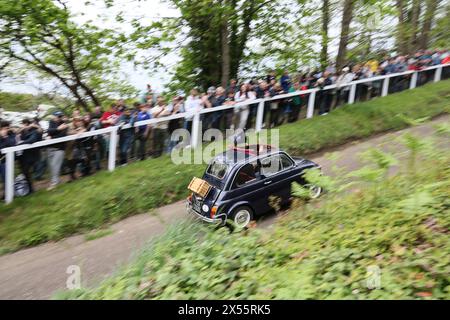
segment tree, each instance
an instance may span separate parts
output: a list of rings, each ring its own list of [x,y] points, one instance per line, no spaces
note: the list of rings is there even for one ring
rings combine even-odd
[[[350,25],[352,21],[354,4],[355,0],[344,0],[343,13],[341,24],[341,30],[339,46],[338,53],[336,61],[336,67],[339,71],[343,67],[347,59],[347,46],[349,42],[350,30]]]
[[[419,0],[413,0],[412,2],[411,17],[411,22],[410,26],[411,34],[409,38],[410,38],[410,45],[411,51],[414,51],[418,49],[419,43],[419,34],[420,26],[419,21],[420,23],[421,7],[421,1]]]
[[[409,50],[407,32],[408,28],[407,23],[407,15],[405,3],[407,1],[403,0],[396,0],[396,5],[398,17],[397,32],[397,51],[402,54],[406,54]]]
[[[177,17],[166,18],[145,27],[141,26],[146,22],[134,21],[137,26],[131,38],[137,40],[137,48],[146,50],[152,56],[143,63],[152,68],[161,68],[157,55],[152,55],[157,51],[162,53],[167,51],[179,53],[180,59],[173,72],[173,77],[169,86],[171,92],[179,89],[188,90],[194,86],[205,89],[209,86],[220,84],[225,85],[230,78],[237,78],[249,69],[253,69],[253,63],[259,64],[263,57],[274,57],[274,61],[296,61],[300,63],[312,55],[310,43],[306,51],[304,41],[308,32],[297,29],[302,25],[299,21],[302,16],[302,5],[308,1],[296,0],[168,0],[168,2],[178,9],[181,15]],[[171,42],[177,42],[177,47],[171,46]],[[299,56],[304,53],[303,57]]]
[[[9,62],[7,59],[2,60],[4,61],[0,60],[0,80],[1,80],[6,77],[5,71],[8,66]]]
[[[322,33],[321,46],[320,61],[322,68],[326,67],[328,63],[328,46],[329,40],[328,29],[330,21],[330,5],[329,0],[323,0],[322,7]]]
[[[172,0],[172,3],[178,7],[182,14],[181,25],[188,27],[189,43],[185,46],[181,62],[176,72],[177,80],[181,83],[186,83],[182,72],[188,64],[192,69],[200,71],[196,74],[197,85],[204,88],[222,82],[223,86],[231,78],[237,78],[249,37],[252,31],[252,26],[262,9],[268,6],[274,6],[273,1],[262,0],[244,1],[233,0],[229,1],[194,1]]]
[[[221,80],[221,86],[226,87],[229,81],[231,62],[230,50],[229,35],[229,20],[227,16],[228,14],[228,10],[224,10],[223,15],[224,15],[221,20],[221,55],[222,59]]]
[[[118,61],[113,58],[113,53],[121,53],[118,45],[124,37],[110,30],[102,29],[87,23],[80,26],[71,21],[71,14],[66,4],[63,0],[54,1],[50,0],[24,0],[18,1],[0,0],[0,56],[9,60],[16,68],[20,67],[37,72],[44,77],[57,79],[60,83],[76,100],[78,104],[87,110],[90,102],[96,105],[101,105],[101,100],[114,92],[132,92],[133,90],[130,86],[118,83],[117,72],[119,66]]]
[[[447,17],[450,17],[450,1],[447,0],[447,3],[443,6],[441,11],[436,16],[436,20],[435,27],[431,30],[430,41],[432,46],[436,48],[450,48],[450,33],[447,31],[450,30],[450,19]]]
[[[426,8],[423,25],[422,28],[422,32],[420,38],[420,46],[423,50],[424,49],[428,48],[429,42],[429,37],[431,30],[432,25],[434,16],[439,3],[439,0],[427,0],[426,3]]]
[[[430,43],[430,35],[432,35],[432,28],[435,21],[438,21],[437,16],[438,18],[437,10],[439,6],[440,0],[428,0],[424,1],[416,0],[396,0],[396,7],[398,22],[396,29],[397,45],[397,51],[402,54],[406,54],[411,53],[419,49],[425,49],[429,47]],[[442,23],[440,19],[438,23]]]
[[[386,48],[386,43],[391,37],[392,27],[384,22],[391,18],[395,13],[392,9],[390,0],[360,0],[355,3],[354,10],[354,19],[352,20],[351,37],[347,57],[350,61],[359,62],[372,58],[376,58],[383,54],[383,49]]]

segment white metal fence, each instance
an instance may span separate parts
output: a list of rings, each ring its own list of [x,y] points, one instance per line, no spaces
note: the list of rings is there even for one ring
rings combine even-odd
[[[339,89],[349,86],[349,91],[347,103],[352,105],[355,101],[356,89],[359,84],[369,83],[373,83],[378,81],[382,82],[381,91],[381,96],[385,96],[389,94],[389,89],[390,79],[410,75],[409,89],[414,89],[418,84],[419,73],[433,71],[434,73],[432,81],[439,82],[442,78],[444,68],[447,76],[450,71],[450,64],[429,67],[419,71],[409,71],[374,77],[359,80],[344,84],[339,86],[335,84],[327,86],[321,89],[317,88],[279,95],[270,98],[258,99],[238,103],[234,105],[203,109],[196,113],[181,113],[162,118],[142,121],[134,123],[134,127],[145,125],[153,125],[162,122],[179,119],[191,119],[193,116],[192,128],[191,145],[194,149],[201,141],[200,119],[202,114],[221,112],[239,107],[253,105],[258,105],[257,110],[255,128],[257,132],[263,129],[265,106],[266,102],[308,95],[306,118],[313,118],[316,99],[316,95],[318,91],[323,91]],[[121,127],[115,126],[64,137],[41,141],[30,145],[20,145],[13,147],[1,149],[1,153],[6,154],[5,203],[12,203],[14,196],[14,172],[15,152],[36,148],[48,147],[52,145],[73,140],[105,134],[109,134],[108,171],[114,171],[116,164],[116,154],[119,137],[118,133],[119,129],[127,129],[131,127],[129,124]]]

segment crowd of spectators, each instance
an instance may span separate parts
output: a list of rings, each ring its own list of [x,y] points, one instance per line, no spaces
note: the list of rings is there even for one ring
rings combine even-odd
[[[45,139],[52,139],[113,126],[129,124],[131,128],[119,130],[118,161],[120,165],[126,165],[130,159],[143,160],[147,157],[158,157],[165,153],[169,153],[178,145],[178,141],[170,141],[171,133],[180,127],[192,131],[193,116],[182,117],[151,125],[134,125],[138,121],[163,118],[168,116],[186,112],[193,114],[203,109],[221,106],[232,106],[242,102],[247,102],[313,88],[318,88],[315,101],[315,109],[320,116],[348,101],[350,86],[344,86],[352,81],[411,70],[420,70],[428,66],[450,63],[450,50],[426,51],[421,50],[410,56],[387,56],[380,61],[373,59],[361,64],[349,65],[338,71],[333,65],[321,70],[301,72],[291,76],[287,70],[278,78],[276,71],[270,71],[267,76],[240,83],[233,78],[226,87],[211,87],[203,94],[197,89],[192,89],[187,96],[180,94],[167,101],[162,95],[157,95],[149,84],[141,99],[129,107],[124,100],[118,100],[105,111],[98,105],[92,112],[83,114],[80,110],[75,110],[70,116],[59,110],[53,113],[47,130],[43,130],[38,119],[23,119],[21,128],[12,128],[8,122],[0,120],[0,149],[23,144],[30,144]],[[109,149],[109,134],[104,134],[56,144],[43,148],[28,149],[16,155],[24,180],[28,185],[28,193],[33,192],[33,180],[41,180],[47,172],[50,182],[49,189],[53,189],[59,183],[62,174],[67,174],[71,181],[101,169]],[[203,131],[212,128],[223,130],[230,129],[245,129],[255,127],[257,104],[250,104],[220,111],[202,114],[201,118]],[[286,122],[297,121],[308,100],[308,95],[301,95],[290,98],[275,99],[265,103],[264,110],[264,127],[272,128]],[[365,100],[380,94],[381,81],[369,81],[357,86],[355,94],[357,100]],[[409,87],[410,75],[391,78],[389,92],[397,92]],[[425,83],[434,75],[434,71],[419,73],[418,84]],[[4,183],[5,177],[5,162],[4,155],[0,155],[0,176]],[[336,84],[336,88],[332,90],[322,90],[326,86]]]

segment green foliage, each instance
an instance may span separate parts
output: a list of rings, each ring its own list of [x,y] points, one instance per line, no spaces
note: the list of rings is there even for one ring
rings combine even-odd
[[[436,131],[438,134],[450,136],[450,125],[449,123],[445,123],[436,126]]]
[[[425,117],[417,119],[412,119],[402,114],[398,114],[397,116],[401,119],[407,123],[411,126],[416,126],[421,124],[429,120],[430,117]]]
[[[167,17],[150,24],[146,20],[134,19],[130,24],[135,28],[130,38],[136,43],[129,46],[133,49],[142,49],[148,52],[144,60],[136,62],[155,69],[167,69],[168,64],[161,63],[161,58],[169,53],[178,52],[180,59],[172,71],[172,78],[169,84],[169,91],[174,92],[181,89],[187,91],[195,87],[205,89],[211,85],[216,85],[231,78],[243,77],[265,72],[264,60],[277,61],[277,69],[282,67],[297,71],[300,64],[309,62],[318,55],[311,48],[314,22],[307,22],[314,11],[312,6],[307,6],[308,1],[289,0],[285,1],[248,0],[242,1],[200,1],[168,0],[167,3],[178,9],[181,14],[179,17]]]
[[[304,186],[296,182],[292,183],[292,195],[297,198],[301,199],[306,200],[310,199],[310,190]]]
[[[72,101],[59,96],[54,97],[43,95],[39,95],[25,94],[5,92],[0,92],[0,107],[5,109],[7,111],[19,111],[21,112],[34,110],[39,104],[43,104],[54,105],[60,107],[64,107],[72,104]]]
[[[123,54],[121,45],[125,40],[123,35],[114,30],[106,29],[101,29],[90,23],[79,25],[73,22],[71,13],[64,1],[40,0],[24,0],[18,1],[0,0],[0,16],[2,28],[0,30],[0,59],[5,59],[11,62],[7,68],[13,68],[14,73],[21,70],[37,72],[44,79],[53,79],[58,81],[62,87],[74,97],[86,110],[89,102],[100,105],[100,100],[114,94],[137,94],[118,73],[120,60],[115,58]]]
[[[416,171],[416,165],[418,154],[420,151],[426,149],[428,145],[427,144],[425,140],[422,140],[410,134],[407,134],[403,135],[403,141],[405,146],[409,149],[410,153],[409,160],[408,164],[410,172],[413,173]]]
[[[377,149],[371,148],[364,153],[362,154],[362,158],[367,161],[371,162],[375,164],[377,168],[385,172],[392,166],[397,164],[399,162],[392,155],[388,154]]]
[[[352,36],[353,40],[347,54],[348,60],[356,63],[360,63],[372,58],[383,59],[386,53],[386,40],[392,37],[392,33],[396,26],[391,23],[385,23],[387,18],[388,20],[397,14],[392,5],[391,1],[387,0],[376,1],[370,0],[355,1],[356,7],[353,21]]]
[[[0,251],[6,252],[52,240],[57,240],[73,234],[92,230],[132,215],[147,212],[154,208],[180,200],[187,195],[186,187],[192,177],[201,175],[204,169],[203,165],[176,166],[166,157],[135,163],[111,173],[104,172],[85,178],[73,183],[60,186],[52,192],[42,191],[25,198],[18,198],[9,206],[0,203]],[[408,125],[395,114],[404,114],[413,119],[427,116],[431,117],[448,111],[449,95],[439,94],[448,91],[448,80],[410,91],[351,106],[346,106],[334,111],[325,117],[319,117],[280,127],[280,144],[283,149],[294,155],[303,155],[383,131],[403,128]],[[348,187],[343,183],[338,185],[338,190]],[[331,189],[326,181],[327,190]]]
[[[437,11],[436,17],[437,17],[435,25],[431,32],[431,43],[433,48],[440,49],[450,48],[450,36],[448,30],[450,30],[450,22],[448,18],[450,15],[450,1],[443,1],[442,4],[447,5],[442,7],[442,12]]]
[[[420,181],[412,184],[407,174],[399,174],[364,190],[348,194],[332,193],[321,201],[320,205],[308,204],[279,219],[273,231],[256,229],[230,234],[224,229],[212,231],[198,225],[183,225],[172,228],[169,235],[155,242],[139,256],[135,262],[122,268],[119,272],[96,287],[61,293],[55,297],[65,299],[422,299],[428,297],[434,299],[448,299],[450,284],[448,276],[450,239],[448,235],[450,224],[449,212],[450,186],[450,171],[445,166],[450,159],[450,153],[444,152],[441,162],[434,162],[434,157],[428,159],[427,154],[421,154],[426,160],[420,173]],[[381,271],[379,288],[368,287],[368,283],[374,267]],[[376,190],[381,187],[386,190],[382,197]],[[378,197],[378,207],[372,206],[374,197]]]
[[[85,239],[86,241],[90,241],[98,239],[109,235],[113,233],[114,231],[110,229],[103,229],[101,230],[95,231],[85,235]]]
[[[274,6],[268,6],[260,11],[255,27],[252,32],[252,38],[255,45],[247,48],[245,56],[241,64],[241,73],[247,77],[261,77],[270,69],[275,69],[278,74],[282,74],[284,70],[288,70],[293,73],[303,69],[313,63],[318,61],[318,53],[312,44],[316,42],[315,36],[320,33],[317,13],[320,12],[321,1],[301,1],[285,1],[273,2]]]
[[[292,196],[302,199],[310,199],[311,195],[309,188],[310,185],[320,187],[324,190],[336,190],[337,181],[328,176],[322,174],[322,172],[318,169],[310,169],[306,170],[303,176],[307,184],[304,186],[298,183],[294,182],[292,185]]]
[[[361,179],[367,182],[373,182],[371,183],[377,182],[381,180],[385,174],[385,171],[381,169],[377,168],[364,167],[353,172],[352,171],[351,176],[360,178]]]

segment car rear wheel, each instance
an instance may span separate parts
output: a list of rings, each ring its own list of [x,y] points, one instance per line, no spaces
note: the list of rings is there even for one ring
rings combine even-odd
[[[322,188],[318,186],[314,185],[308,185],[311,199],[315,199],[319,197],[322,193]]]
[[[236,229],[243,229],[247,227],[252,219],[253,219],[253,214],[252,209],[246,206],[242,206],[235,209],[231,217],[231,219]]]

